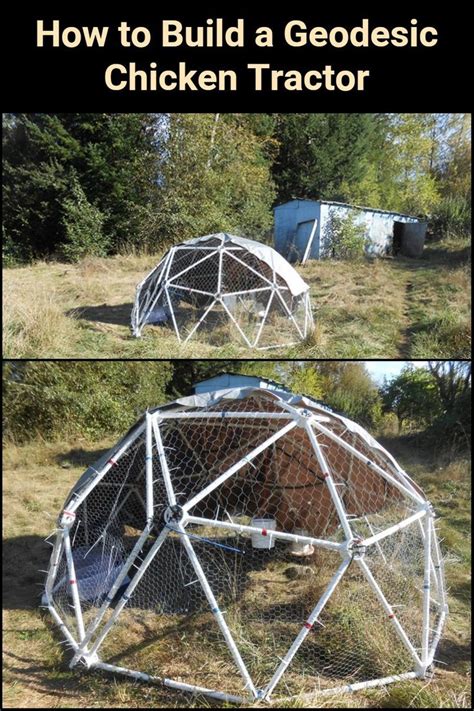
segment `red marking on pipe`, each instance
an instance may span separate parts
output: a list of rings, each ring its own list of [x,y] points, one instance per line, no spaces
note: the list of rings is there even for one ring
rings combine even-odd
[[[388,615],[389,620],[390,619],[392,619],[396,616],[393,614],[394,613]]]
[[[109,459],[107,463],[112,465],[113,466],[117,464],[117,461],[112,458],[110,459]]]
[[[63,514],[66,514],[74,517],[76,516],[75,512],[67,511],[69,510],[63,510]]]
[[[267,535],[267,531],[266,529],[262,529],[261,534],[261,535],[265,536]]]
[[[305,628],[309,630],[311,630],[313,626],[311,623],[307,622],[304,623],[304,628]]]
[[[69,581],[71,585],[74,584],[76,584],[77,581],[73,579],[72,579]]]
[[[325,479],[329,478],[329,474],[327,473],[323,473],[323,479]]]

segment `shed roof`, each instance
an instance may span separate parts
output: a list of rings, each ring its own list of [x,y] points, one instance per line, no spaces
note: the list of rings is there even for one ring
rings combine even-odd
[[[295,198],[275,207],[274,210],[275,210],[295,202],[315,203],[339,206],[368,212],[373,212],[402,217],[423,221],[426,218],[421,218],[417,216],[410,215],[392,210],[387,210],[379,208],[375,208],[366,206],[362,206],[336,201],[317,199],[314,200],[306,198]]]

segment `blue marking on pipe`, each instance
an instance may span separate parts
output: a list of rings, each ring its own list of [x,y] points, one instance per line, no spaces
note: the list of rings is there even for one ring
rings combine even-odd
[[[206,543],[220,548],[241,554],[245,554],[245,551],[221,543],[193,534],[186,532],[182,532],[172,527],[167,524],[166,527],[175,532],[181,535],[185,535],[200,542]]]
[[[220,612],[220,610],[217,606],[216,608],[212,608],[211,611],[215,614],[221,613]]]

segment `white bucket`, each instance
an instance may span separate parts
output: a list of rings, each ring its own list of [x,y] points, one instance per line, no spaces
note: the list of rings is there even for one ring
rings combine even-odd
[[[262,529],[258,532],[252,532],[251,535],[252,547],[258,549],[272,549],[276,543],[272,536],[268,535],[267,531],[269,532],[276,529],[276,523],[275,519],[269,518],[252,518],[251,522],[251,526],[257,528]]]
[[[291,554],[297,556],[301,556],[301,557],[310,555],[314,553],[314,548],[311,544],[306,542],[302,542],[292,541],[291,548]],[[298,536],[309,536],[308,532],[303,529],[298,528],[294,530],[294,534]]]

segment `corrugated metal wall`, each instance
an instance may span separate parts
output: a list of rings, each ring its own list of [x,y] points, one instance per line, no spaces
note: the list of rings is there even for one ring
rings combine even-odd
[[[303,257],[315,218],[318,222],[309,255],[309,259],[317,259],[332,255],[328,251],[328,236],[330,231],[332,218],[336,216],[344,218],[352,214],[356,223],[364,226],[365,230],[367,254],[379,255],[388,254],[392,250],[394,222],[419,222],[418,218],[400,214],[395,212],[387,212],[322,201],[293,200],[275,208],[274,244],[276,249],[291,262],[300,261]]]

